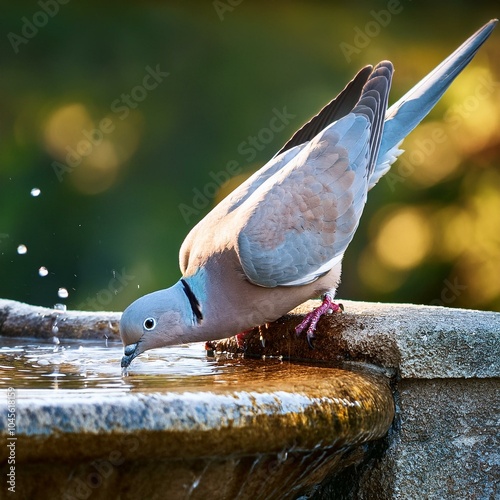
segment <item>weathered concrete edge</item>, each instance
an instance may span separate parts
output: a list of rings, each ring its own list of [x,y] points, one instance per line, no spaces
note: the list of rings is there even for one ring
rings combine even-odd
[[[342,361],[349,360],[370,363],[397,371],[402,378],[483,378],[500,377],[500,313],[440,307],[405,304],[390,304],[344,301],[345,313],[326,316],[320,320],[317,330],[316,349],[310,350],[304,336],[297,337],[293,331],[303,315],[319,304],[309,300],[284,317],[264,328],[256,328],[245,340],[246,354],[253,356],[271,355],[310,361]],[[0,335],[11,336],[35,336],[41,338],[49,338],[56,334],[62,338],[93,339],[106,337],[119,340],[118,328],[120,313],[106,312],[62,311],[28,305],[13,301],[0,299]],[[233,339],[224,339],[216,345],[216,349],[241,353],[241,348]],[[260,344],[260,333],[266,338],[265,348]]]
[[[344,379],[336,387],[328,382],[328,377],[311,392],[275,391],[270,392],[246,391],[217,393],[195,392],[171,393],[129,393],[122,395],[99,397],[66,397],[56,401],[45,401],[36,396],[18,398],[16,406],[17,421],[16,436],[21,443],[16,458],[19,462],[57,458],[71,460],[97,456],[107,447],[112,449],[131,436],[142,440],[138,456],[166,458],[199,457],[208,452],[210,456],[265,453],[276,453],[283,449],[312,450],[320,444],[325,447],[355,445],[384,437],[393,420],[395,410],[392,392],[386,381],[349,373],[350,387]],[[9,434],[7,421],[0,423],[0,460],[9,452],[5,444]],[[0,411],[7,414],[7,404],[0,401]]]
[[[491,378],[500,377],[500,313],[440,307],[405,304],[389,304],[342,301],[346,312],[325,316],[319,322],[316,334],[315,349],[310,349],[303,335],[296,337],[294,329],[304,315],[318,305],[319,301],[308,301],[281,319],[265,328],[255,329],[245,339],[245,353],[251,356],[281,355],[286,358],[316,361],[342,361],[348,360],[371,363],[386,368],[396,370],[401,378],[431,379],[438,378]],[[242,350],[230,339],[217,343],[215,349],[233,351]],[[260,335],[265,339],[265,348],[261,344]]]
[[[57,336],[62,338],[81,339],[99,339],[106,338],[119,340],[119,321],[122,313],[117,312],[95,311],[66,311],[30,305],[12,300],[0,299],[0,336],[17,337],[33,337],[47,339]]]

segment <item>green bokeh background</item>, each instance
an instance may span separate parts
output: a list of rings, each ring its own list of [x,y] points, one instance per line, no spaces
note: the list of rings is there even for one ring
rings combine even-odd
[[[373,18],[371,11],[387,10],[388,2],[261,2],[221,0],[228,8],[220,16],[213,2],[155,2],[119,4],[69,1],[15,53],[9,33],[21,34],[25,16],[29,21],[42,8],[36,1],[3,6],[0,27],[0,297],[48,306],[60,301],[73,308],[121,310],[140,295],[168,286],[179,278],[178,250],[189,229],[214,205],[211,199],[199,210],[192,205],[196,190],[211,192],[212,174],[223,172],[230,161],[238,162],[238,173],[249,174],[273,156],[295,130],[339,91],[362,65],[390,58],[397,67],[390,102],[397,99],[485,22],[500,14],[496,2],[400,2],[400,11],[348,61],[339,44],[353,42],[356,27],[362,30]],[[419,262],[403,271],[382,264],[379,257],[366,253],[377,237],[377,219],[383,216],[385,207],[410,205],[431,210],[467,202],[465,185],[500,170],[500,134],[498,130],[472,154],[461,160],[452,173],[425,187],[408,176],[393,189],[383,180],[370,194],[361,225],[347,253],[339,296],[351,299],[435,304],[450,282],[465,286],[445,305],[500,310],[500,289],[480,295],[473,277],[477,260],[467,258],[467,248],[452,258],[430,249]],[[47,138],[48,124],[62,108],[87,117],[94,126],[107,116],[123,128],[105,135],[116,158],[111,169],[104,160],[96,171],[83,162],[59,180],[52,165],[58,159]],[[170,73],[122,122],[111,110],[112,103],[142,83],[148,66]],[[295,116],[251,161],[239,151],[240,144],[269,125],[274,109],[284,110]],[[495,83],[500,79],[500,27],[472,64],[487,68]],[[491,252],[484,259],[497,262],[500,258],[498,213],[486,233],[480,233]],[[453,104],[449,101],[437,106],[428,120],[439,120]],[[377,271],[380,283],[362,278],[366,262]],[[485,272],[496,282],[500,282],[500,266],[490,263]],[[197,211],[187,222],[179,208],[184,203]],[[60,286],[69,290],[68,299],[57,297]],[[29,249],[24,256],[16,252],[20,243]],[[37,273],[42,265],[50,271],[45,278]],[[29,195],[34,186],[42,190],[39,197]],[[96,146],[88,157],[103,155]]]

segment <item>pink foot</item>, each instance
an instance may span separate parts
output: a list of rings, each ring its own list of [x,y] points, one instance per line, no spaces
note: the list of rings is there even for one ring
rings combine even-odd
[[[330,311],[335,312],[342,311],[344,307],[340,304],[338,305],[333,302],[333,297],[329,293],[325,293],[323,297],[323,301],[321,305],[306,315],[302,322],[294,329],[297,335],[301,334],[307,327],[307,340],[310,347],[314,347],[312,343],[317,324],[322,315]]]

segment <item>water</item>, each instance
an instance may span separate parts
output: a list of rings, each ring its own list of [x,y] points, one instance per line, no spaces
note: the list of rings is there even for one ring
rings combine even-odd
[[[106,340],[68,340],[55,337],[51,340],[3,338],[0,350],[0,389],[11,387],[18,389],[61,389],[97,392],[101,389],[120,391],[128,391],[135,388],[143,390],[149,388],[167,390],[175,388],[199,385],[209,375],[217,385],[219,376],[241,364],[243,360],[207,358],[203,343],[199,343],[153,350],[135,359],[127,376],[122,376],[120,361],[123,354],[123,346],[121,342]]]
[[[122,344],[114,340],[68,340],[54,335],[51,340],[3,338],[0,350],[0,393],[6,402],[9,387],[15,389],[18,440],[16,446],[16,494],[20,498],[141,498],[146,490],[159,498],[200,500],[206,498],[241,499],[294,498],[311,491],[327,477],[363,460],[369,449],[363,443],[386,434],[394,410],[388,385],[375,374],[348,371],[326,365],[314,366],[283,361],[279,358],[245,359],[239,356],[208,356],[203,342],[152,350],[135,358],[126,376],[121,371]]]
[[[120,362],[123,355],[123,346],[120,341],[106,339],[98,340],[72,340],[59,337],[57,325],[52,330],[54,336],[48,340],[3,337],[0,352],[0,390],[12,387],[18,390],[18,397],[33,396],[32,390],[50,390],[54,398],[59,397],[60,391],[67,390],[79,394],[99,396],[103,393],[152,392],[180,392],[193,390],[210,392],[255,391],[280,391],[284,390],[309,392],[333,377],[344,379],[351,372],[327,365],[309,365],[284,361],[279,357],[267,357],[263,359],[246,359],[241,356],[227,355],[207,356],[204,343],[195,343],[150,350],[136,358],[126,373],[122,373]],[[350,401],[348,405],[356,405],[357,401]],[[50,393],[46,391],[45,396],[51,397]]]
[[[44,277],[48,275],[48,270],[45,266],[41,266],[38,272],[40,277]]]

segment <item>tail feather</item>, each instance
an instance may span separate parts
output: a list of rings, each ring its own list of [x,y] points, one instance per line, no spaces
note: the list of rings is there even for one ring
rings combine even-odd
[[[389,170],[390,166],[401,152],[398,148],[403,140],[422,120],[430,111],[462,70],[466,67],[481,46],[490,35],[499,20],[493,19],[475,33],[398,101],[387,110],[381,144],[376,167],[370,179],[370,189]]]

